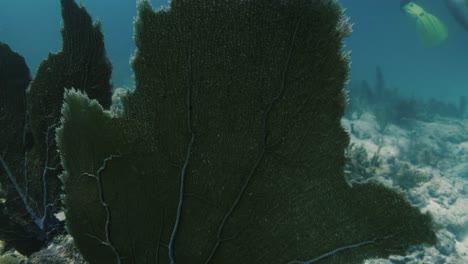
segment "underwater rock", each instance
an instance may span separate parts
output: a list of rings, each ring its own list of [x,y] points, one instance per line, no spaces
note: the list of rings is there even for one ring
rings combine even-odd
[[[41,250],[32,254],[28,260],[27,264],[86,264],[81,255],[74,245],[73,240],[70,236],[62,236],[62,235],[54,238],[52,242],[48,247]]]
[[[438,241],[438,242],[435,246],[435,247],[442,255],[449,256],[455,251],[455,243],[456,237],[450,232],[446,230],[442,230],[437,233]]]

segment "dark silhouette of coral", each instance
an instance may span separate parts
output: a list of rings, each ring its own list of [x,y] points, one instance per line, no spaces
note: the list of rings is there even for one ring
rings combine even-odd
[[[63,230],[63,224],[56,219],[55,214],[62,208],[59,197],[62,192],[59,177],[62,171],[55,141],[55,130],[60,121],[60,113],[65,89],[73,87],[87,93],[90,97],[98,100],[104,107],[109,108],[111,101],[111,87],[110,82],[111,66],[105,55],[103,39],[99,24],[93,24],[91,18],[84,8],[79,6],[72,0],[61,0],[64,25],[62,29],[63,43],[62,51],[51,55],[41,64],[27,94],[26,88],[30,81],[29,71],[23,59],[19,55],[12,53],[6,45],[1,44],[0,79],[0,102],[2,107],[0,111],[1,127],[10,127],[1,131],[0,138],[0,181],[6,192],[6,200],[2,214],[3,228],[0,232],[0,238],[26,256],[36,251]]]
[[[403,254],[411,245],[435,242],[430,218],[409,205],[400,195],[377,184],[347,185],[343,175],[344,151],[349,139],[340,123],[347,102],[343,88],[348,76],[348,59],[342,50],[342,40],[350,30],[336,1],[297,1],[173,0],[169,9],[154,12],[147,1],[140,2],[135,37],[138,50],[132,64],[135,72],[136,90],[123,98],[124,111],[117,117],[105,112],[97,102],[74,90],[66,92],[62,125],[57,134],[64,172],[63,177],[67,226],[84,258],[91,263],[311,263],[360,263],[364,258]]]

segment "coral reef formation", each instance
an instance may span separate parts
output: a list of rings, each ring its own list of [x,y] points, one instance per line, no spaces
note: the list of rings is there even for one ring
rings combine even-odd
[[[13,55],[2,55],[0,98],[2,104],[0,126],[10,128],[1,131],[0,140],[0,181],[6,194],[6,202],[2,205],[2,220],[8,228],[0,232],[0,238],[23,254],[28,255],[38,250],[63,229],[63,225],[56,219],[55,214],[62,208],[59,197],[62,192],[61,183],[58,177],[62,171],[55,141],[55,130],[60,121],[60,111],[63,101],[63,94],[66,88],[75,88],[86,92],[90,97],[98,100],[104,107],[109,108],[111,100],[111,87],[110,82],[111,66],[105,55],[103,39],[99,24],[93,24],[91,18],[84,8],[80,7],[72,0],[61,0],[64,25],[62,29],[63,43],[62,51],[51,55],[41,64],[27,92],[26,88],[30,81],[29,71],[23,59]],[[9,51],[3,44],[2,53]]]
[[[402,254],[412,245],[436,242],[429,217],[407,203],[401,195],[375,183],[347,185],[343,175],[344,153],[348,138],[340,123],[346,103],[344,87],[348,74],[348,57],[342,53],[342,39],[351,31],[336,1],[293,1],[173,0],[169,9],[154,12],[147,1],[140,1],[135,38],[138,49],[133,62],[136,80],[136,91],[123,97],[124,110],[117,117],[102,109],[98,102],[75,90],[66,91],[62,113],[63,121],[57,135],[64,173],[61,178],[64,184],[67,227],[83,257],[91,263],[314,263],[359,263],[369,257],[385,257],[391,253]]]
[[[390,123],[385,131],[380,131],[376,120],[370,110],[363,113],[359,119],[342,119],[343,126],[350,129],[351,144],[346,153],[348,159],[345,171],[348,180],[351,184],[362,182],[378,182],[401,193],[411,204],[418,207],[424,212],[429,212],[433,216],[438,242],[433,246],[416,246],[411,248],[404,257],[394,255],[384,259],[369,259],[366,264],[406,263],[410,264],[427,263],[444,263],[463,264],[468,262],[468,136],[466,132],[468,128],[468,119],[461,120],[457,117],[447,118],[437,118],[436,122],[430,121],[412,120],[410,124],[400,127]]]

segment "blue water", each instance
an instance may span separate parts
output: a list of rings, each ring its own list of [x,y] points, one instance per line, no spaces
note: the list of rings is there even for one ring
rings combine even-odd
[[[468,33],[454,20],[441,0],[413,0],[428,12],[436,16],[447,26],[449,33],[448,39],[443,45],[433,48],[426,48],[420,42],[417,35],[415,19],[403,14],[399,9],[399,1],[351,0],[341,0],[342,5],[347,9],[346,13],[353,24],[353,33],[347,41],[347,49],[352,51],[352,62],[351,79],[360,79],[374,80],[374,66],[380,65],[384,73],[387,86],[393,88],[398,88],[401,93],[423,97],[429,97],[433,96],[439,99],[455,100],[461,95],[468,95]]]
[[[60,50],[62,45],[60,31],[62,21],[59,0],[14,0],[10,1],[0,0],[0,41],[7,43],[10,47],[24,56],[33,74],[42,60],[46,58],[49,52],[56,52]],[[99,20],[104,34],[107,53],[113,66],[113,82],[115,87],[133,87],[132,73],[129,63],[130,58],[133,54],[135,49],[133,38],[133,22],[136,15],[136,0],[78,0],[77,2],[83,4],[94,19]],[[151,0],[153,7],[158,8],[168,4],[168,0]]]
[[[468,95],[468,32],[464,31],[453,19],[441,0],[414,0],[428,12],[440,18],[448,26],[449,36],[444,45],[434,48],[427,48],[421,45],[417,36],[415,20],[399,11],[399,1],[353,0],[340,0],[352,22],[354,32],[346,41],[346,50],[352,51],[352,62],[351,79],[373,81],[377,64],[383,69],[387,88],[398,88],[401,93],[421,97],[435,97],[439,99],[457,100],[460,95]],[[0,0],[0,40],[7,43],[25,57],[33,74],[41,60],[45,58],[49,52],[57,52],[61,46],[60,28],[61,22],[59,0]],[[134,50],[132,22],[136,14],[136,5],[134,0],[82,0],[81,3],[86,6],[93,17],[101,21],[108,54],[114,67],[113,80],[116,87],[133,87],[132,72],[128,62]],[[166,0],[152,0],[153,6],[157,8],[168,4]]]

